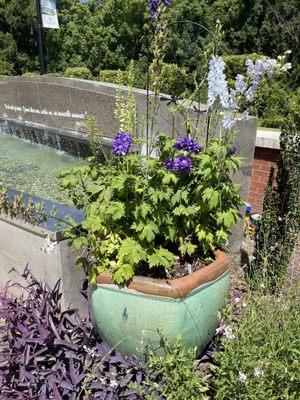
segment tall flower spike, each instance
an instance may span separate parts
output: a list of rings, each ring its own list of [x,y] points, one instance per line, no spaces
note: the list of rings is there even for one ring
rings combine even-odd
[[[224,72],[225,68],[225,64],[221,57],[213,55],[209,63],[208,86],[208,106],[211,108],[219,97],[222,108],[227,109],[229,105],[229,100],[228,85],[226,79],[225,73]]]
[[[158,14],[162,6],[164,6],[168,8],[171,7],[171,0],[148,0],[150,11],[152,18],[153,21],[157,21]]]

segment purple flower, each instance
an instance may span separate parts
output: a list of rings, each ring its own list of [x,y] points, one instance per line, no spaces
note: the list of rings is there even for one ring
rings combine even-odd
[[[131,135],[127,133],[122,132],[117,135],[116,136],[113,143],[113,152],[115,156],[121,157],[126,155],[129,153],[131,145],[132,145],[132,139]]]
[[[195,140],[187,137],[185,138],[179,138],[173,147],[177,150],[182,150],[188,152],[192,154],[198,154],[201,150],[200,144]]]
[[[191,160],[189,157],[181,156],[179,157],[177,157],[170,159],[165,160],[163,164],[166,169],[175,172],[179,172],[181,173],[190,171],[192,166]]]
[[[162,10],[159,9],[163,6],[167,7],[167,8],[171,7],[171,0],[148,0],[149,4],[150,12],[152,16],[152,20],[155,21],[157,20],[158,13]]]
[[[228,149],[227,152],[227,157],[233,156],[237,156],[238,155],[238,151],[236,146],[232,146],[234,147]]]

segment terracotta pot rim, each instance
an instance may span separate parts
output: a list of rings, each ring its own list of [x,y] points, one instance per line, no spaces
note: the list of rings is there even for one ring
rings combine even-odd
[[[210,264],[191,274],[178,279],[174,279],[170,280],[164,279],[150,278],[142,276],[134,276],[127,288],[144,294],[153,295],[178,299],[186,297],[191,292],[201,286],[212,282],[224,274],[229,268],[229,260],[228,255],[224,252],[219,250],[214,252],[215,256],[215,260]],[[110,273],[102,273],[97,278],[97,284],[102,285],[115,285],[115,284]]]

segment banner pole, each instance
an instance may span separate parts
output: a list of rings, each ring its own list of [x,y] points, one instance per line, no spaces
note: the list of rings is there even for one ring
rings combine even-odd
[[[40,75],[44,75],[46,73],[45,62],[44,54],[43,49],[43,45],[42,28],[42,24],[41,7],[40,0],[36,0],[36,4],[37,22],[38,44],[39,49],[40,67]]]

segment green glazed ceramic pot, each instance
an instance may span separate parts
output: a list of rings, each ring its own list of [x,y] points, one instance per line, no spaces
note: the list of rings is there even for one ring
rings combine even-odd
[[[92,289],[90,300],[95,323],[103,340],[116,349],[123,355],[135,355],[139,357],[143,356],[146,347],[150,346],[158,354],[162,353],[158,329],[161,329],[167,339],[173,340],[180,334],[184,348],[196,347],[198,353],[203,351],[213,336],[218,325],[217,312],[224,307],[230,284],[228,267],[230,261],[225,253],[218,251],[214,262],[202,269],[180,279],[172,280],[161,280],[136,276],[128,287],[120,288],[114,284],[109,274],[100,274],[97,280],[98,284]]]

